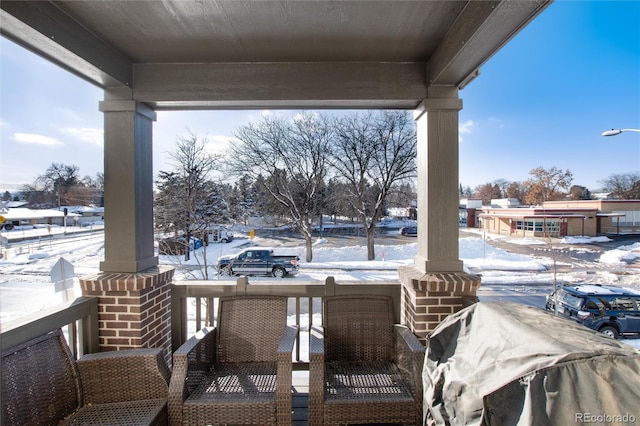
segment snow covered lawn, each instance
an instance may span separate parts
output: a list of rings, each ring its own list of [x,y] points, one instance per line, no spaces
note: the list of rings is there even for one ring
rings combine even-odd
[[[76,277],[99,272],[98,266],[104,255],[103,238],[99,235],[76,239],[68,242],[58,241],[54,244],[46,241],[35,242],[20,252],[10,252],[8,257],[0,260],[0,321],[6,321],[60,303],[62,295],[55,293],[48,276],[52,266],[62,257],[74,264]],[[294,278],[286,278],[297,281],[312,281],[323,280],[329,275],[334,276],[338,282],[359,281],[398,281],[397,267],[401,265],[411,265],[417,252],[417,244],[413,242],[398,245],[376,246],[376,261],[366,261],[366,246],[335,247],[327,243],[327,239],[319,239],[315,242],[312,263],[304,262],[305,257],[304,246],[273,248],[277,252],[298,254],[302,260],[300,274]],[[460,257],[467,268],[482,272],[482,284],[550,283],[551,279],[550,265],[545,259],[511,253],[493,246],[485,238],[468,237],[460,239]],[[557,278],[564,283],[610,284],[640,289],[640,269],[627,264],[640,257],[640,245],[634,244],[606,252],[600,258],[598,268],[588,274],[581,272],[563,274]],[[216,279],[215,262],[220,255],[234,254],[249,243],[258,246],[265,242],[258,238],[250,241],[246,234],[233,230],[236,237],[231,244],[211,244],[206,248],[210,279]],[[189,261],[185,262],[182,256],[160,256],[160,263],[177,266],[176,279],[203,279],[202,274],[197,266],[203,263],[204,247],[193,253]],[[517,244],[540,244],[540,240],[518,238],[508,241]],[[566,243],[589,245],[592,240],[585,238]],[[640,339],[625,339],[629,343],[640,348]],[[76,280],[75,294],[79,295],[80,291]],[[621,270],[625,273],[611,273],[612,269]]]

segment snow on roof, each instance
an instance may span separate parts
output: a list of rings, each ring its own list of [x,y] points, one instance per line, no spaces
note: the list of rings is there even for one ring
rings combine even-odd
[[[9,208],[15,208],[23,206],[27,204],[29,204],[25,201],[9,201],[6,203],[6,207]]]
[[[60,218],[64,217],[64,213],[65,212],[51,209],[40,209],[36,210],[27,208],[9,208],[6,213],[3,213],[3,217],[8,221],[19,220],[45,219],[48,218]],[[75,217],[80,215],[73,213],[68,213],[67,217]]]
[[[65,206],[68,210],[70,212],[82,214],[83,213],[104,213],[104,207],[86,206]]]

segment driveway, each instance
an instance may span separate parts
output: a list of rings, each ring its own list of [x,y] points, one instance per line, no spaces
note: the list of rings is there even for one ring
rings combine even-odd
[[[595,241],[587,243],[562,243],[561,239],[555,238],[546,239],[542,238],[505,237],[505,236],[486,234],[486,241],[493,246],[512,253],[545,258],[553,261],[554,257],[558,265],[571,265],[583,267],[590,263],[598,263],[603,253],[624,246],[628,246],[640,242],[640,235],[630,235],[608,236],[609,241]],[[482,238],[481,233],[460,229],[460,237],[471,237]],[[640,261],[636,260],[629,265],[640,267]]]

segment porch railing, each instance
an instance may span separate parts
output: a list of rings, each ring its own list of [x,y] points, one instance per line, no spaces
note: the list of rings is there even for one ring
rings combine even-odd
[[[72,352],[76,359],[85,354],[99,352],[98,321],[98,299],[93,297],[79,297],[73,301],[59,305],[27,315],[19,319],[2,324],[1,340],[1,348],[3,352],[10,348],[57,329],[62,328]]]
[[[392,296],[395,308],[395,322],[400,323],[400,310],[401,290],[399,282],[364,282],[336,283],[333,277],[329,277],[323,282],[292,282],[285,279],[276,281],[255,280],[250,282],[247,277],[241,277],[236,280],[218,281],[177,281],[172,284],[171,303],[172,351],[174,351],[192,335],[205,326],[216,326],[217,302],[220,297],[236,295],[281,295],[289,297],[289,323],[299,325],[299,330],[295,358],[296,363],[303,368],[307,361],[303,355],[308,344],[308,332],[311,326],[322,324],[322,301],[325,296],[356,294],[375,294]],[[99,352],[98,309],[98,299],[93,297],[80,297],[72,301],[27,315],[19,319],[2,324],[0,343],[2,351],[25,342],[61,327],[76,359],[85,354]]]
[[[356,294],[392,295],[395,308],[395,322],[400,323],[401,285],[397,282],[378,282],[336,283],[334,277],[329,277],[323,282],[290,282],[286,279],[275,281],[256,280],[251,283],[247,277],[241,277],[237,280],[217,281],[176,281],[172,286],[171,316],[172,320],[172,350],[174,351],[192,335],[205,326],[215,326],[218,299],[223,296],[244,295],[279,295],[289,297],[289,323],[298,325],[300,330],[297,340],[295,362],[301,367],[308,362],[303,356],[305,346],[308,341],[308,333],[310,325],[320,325],[322,321],[322,301],[325,296]]]

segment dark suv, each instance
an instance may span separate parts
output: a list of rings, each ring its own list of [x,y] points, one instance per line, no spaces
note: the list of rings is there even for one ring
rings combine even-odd
[[[613,338],[640,333],[640,291],[607,285],[573,285],[560,288],[547,297],[545,309],[555,312],[557,307],[557,313]]]

